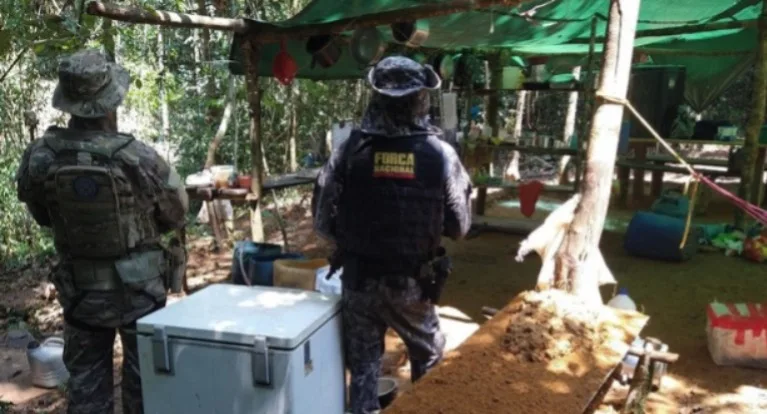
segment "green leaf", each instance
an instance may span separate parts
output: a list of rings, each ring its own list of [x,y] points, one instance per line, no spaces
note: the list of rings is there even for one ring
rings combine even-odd
[[[35,54],[41,54],[44,52],[46,48],[46,44],[42,43],[35,46],[34,49]]]
[[[92,32],[97,22],[98,21],[96,16],[90,15],[88,14],[84,14],[82,18],[82,28],[85,29],[86,33]]]
[[[6,30],[0,30],[0,57],[4,56],[11,48],[11,41],[12,37],[10,32]]]
[[[144,85],[143,84],[141,80],[142,79],[136,78],[134,82],[134,84],[137,89],[142,89],[140,88]]]

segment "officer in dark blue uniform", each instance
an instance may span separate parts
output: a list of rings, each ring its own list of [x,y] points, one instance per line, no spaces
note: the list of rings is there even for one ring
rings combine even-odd
[[[411,364],[411,376],[414,382],[441,360],[445,341],[440,329],[435,306],[449,270],[448,262],[440,245],[442,235],[458,240],[467,234],[471,222],[469,177],[452,147],[440,139],[441,131],[428,123],[429,90],[440,88],[441,81],[433,69],[407,58],[395,56],[384,59],[371,70],[367,78],[374,92],[360,127],[336,150],[318,178],[313,203],[315,228],[321,236],[335,242],[337,251],[332,260],[334,267],[343,266],[343,298],[344,338],[347,365],[351,372],[350,401],[352,414],[378,412],[377,388],[386,329],[391,326],[407,345]]]

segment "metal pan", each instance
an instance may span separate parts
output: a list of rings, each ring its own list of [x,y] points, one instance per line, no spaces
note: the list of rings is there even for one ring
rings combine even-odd
[[[409,47],[414,47],[414,48],[422,46],[428,37],[429,33],[429,25],[427,20],[419,20],[417,21],[411,21],[395,23],[391,25],[392,35],[396,42],[404,44]]]
[[[329,35],[320,35],[310,37],[306,46],[306,51],[313,56],[311,67],[314,68],[317,63],[323,68],[328,68],[332,66],[340,59],[341,53],[341,49],[335,41],[333,37]]]
[[[356,30],[351,40],[351,51],[354,59],[363,67],[376,64],[383,56],[386,49],[386,45],[380,32],[374,27],[369,27]]]

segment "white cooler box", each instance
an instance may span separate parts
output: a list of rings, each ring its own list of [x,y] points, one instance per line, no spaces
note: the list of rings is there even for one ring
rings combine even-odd
[[[221,284],[210,286],[180,301],[138,320],[138,345],[145,414],[339,414],[344,412],[345,393],[340,297],[284,288],[238,286]]]

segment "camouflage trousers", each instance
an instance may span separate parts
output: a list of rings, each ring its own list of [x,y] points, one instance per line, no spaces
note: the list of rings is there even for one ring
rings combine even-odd
[[[384,282],[376,280],[368,280],[353,290],[344,286],[343,297],[343,320],[346,363],[351,375],[351,382],[349,392],[351,414],[369,414],[380,410],[377,393],[377,385],[381,370],[384,347],[385,332],[389,326],[401,337],[407,348],[411,365],[411,380],[416,381],[441,360],[445,343],[445,339],[441,332],[435,306],[421,298],[422,290],[414,278],[407,278],[405,286],[400,289],[387,286]],[[345,272],[344,278],[351,276]]]
[[[157,278],[134,284],[126,284],[114,290],[95,291],[83,290],[74,286],[71,266],[63,265],[55,269],[51,278],[58,292],[58,298],[64,311],[65,325],[64,335],[65,345],[63,358],[70,375],[67,388],[68,414],[111,414],[114,410],[114,395],[113,348],[118,331],[123,349],[122,379],[122,413],[127,414],[142,414],[143,410],[135,321],[141,317],[163,306],[166,301],[166,290],[162,279]]]
[[[122,413],[127,414],[143,414],[143,407],[135,326],[127,326],[118,330],[112,329],[98,331],[79,329],[67,323],[64,333],[65,341],[64,361],[70,373],[70,378],[67,390],[68,407],[67,414],[104,414],[114,412],[113,347],[117,331],[119,331],[123,352],[122,377],[121,389],[122,395]]]

